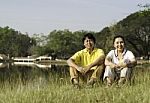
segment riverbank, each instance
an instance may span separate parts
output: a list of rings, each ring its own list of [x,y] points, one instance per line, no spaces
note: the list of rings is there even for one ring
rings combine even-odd
[[[66,60],[43,60],[39,61],[34,61],[35,63],[46,64],[58,64],[67,65],[67,64]]]

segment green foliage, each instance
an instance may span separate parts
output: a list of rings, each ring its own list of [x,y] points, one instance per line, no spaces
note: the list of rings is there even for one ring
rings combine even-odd
[[[48,36],[48,42],[46,46],[47,47],[48,47],[56,54],[58,58],[69,58],[71,54],[76,53],[74,52],[82,48],[83,46],[83,44],[81,40],[82,36],[85,32],[84,31],[80,31],[76,32],[73,33],[68,30],[60,31],[62,30],[57,31],[55,30],[51,32]]]
[[[26,56],[30,54],[30,52],[28,51],[31,46],[35,44],[34,40],[30,38],[26,33],[26,35],[14,30],[15,29],[12,29],[7,26],[8,27],[0,28],[0,52],[1,54],[5,54],[7,55],[9,54],[11,56]]]
[[[106,54],[107,53],[112,49],[113,49],[113,37],[116,35],[123,35],[125,37],[126,43],[126,47],[132,51],[137,56],[145,56],[149,57],[150,51],[150,47],[149,49],[150,43],[150,9],[145,9],[147,10],[140,11],[132,14],[128,16],[124,19],[114,25],[113,25],[109,27],[105,27],[101,32],[97,33],[98,34],[97,38],[100,38],[96,41],[98,41],[98,46],[103,48]]]
[[[97,42],[96,43],[97,47],[102,49],[106,52],[104,53],[108,53],[108,51],[112,49],[112,38],[113,40],[112,35],[110,28],[109,27],[105,27],[101,32],[97,33],[96,32],[96,36]]]
[[[146,15],[144,10],[142,13],[141,11],[130,15],[126,18],[119,22],[113,27],[115,27],[117,31],[116,32],[115,30],[116,34],[120,34],[126,37],[127,45],[137,56],[141,56],[141,55],[145,56],[148,55],[148,51],[150,51],[149,47],[150,37],[150,15],[150,11],[147,11],[146,11]],[[148,14],[147,12],[148,12],[149,12]],[[141,15],[142,14],[144,15]]]
[[[72,32],[66,29],[64,30],[54,30],[47,35],[41,34],[34,34],[31,39],[27,34],[22,34],[19,32],[9,28],[9,27],[0,28],[0,44],[1,48],[0,49],[0,53],[5,54],[9,54],[12,56],[19,56],[36,55],[40,56],[41,55],[50,55],[54,57],[52,58],[61,58],[65,59],[68,58],[76,52],[81,49],[83,49],[83,45],[82,40],[83,35],[89,32],[93,33],[93,34],[96,38],[96,47],[100,48],[104,50],[106,54],[112,49],[113,49],[113,37],[116,35],[122,35],[124,36],[126,40],[126,44],[127,48],[131,50],[137,56],[145,56],[149,57],[150,55],[150,47],[149,49],[150,43],[150,11],[149,6],[145,6],[145,9],[132,14],[128,16],[124,19],[113,25],[109,27],[105,27],[102,31],[98,32],[87,31],[81,30],[83,31],[78,31]]]
[[[130,50],[137,56],[148,56],[150,51],[150,47],[149,49],[150,43],[150,9],[148,9],[146,10],[140,11],[132,14],[128,16],[124,19],[114,25],[113,25],[109,27],[105,27],[102,31],[95,33],[96,32],[91,32],[96,38],[96,47],[100,48],[104,50],[106,54],[112,49],[113,49],[113,40],[114,36],[118,35],[122,35],[125,37],[126,43],[126,47]],[[46,40],[47,40],[46,48],[48,49],[45,53],[50,50],[53,51],[48,53],[52,53],[52,52],[59,58],[67,58],[74,54],[77,51],[83,48],[82,38],[85,33],[88,33],[88,31],[81,31],[71,32],[68,30],[63,30],[65,31],[59,30],[53,30],[48,36]]]

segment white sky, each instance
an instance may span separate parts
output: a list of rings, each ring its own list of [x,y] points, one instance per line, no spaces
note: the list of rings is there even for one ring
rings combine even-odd
[[[104,27],[109,26],[121,20],[132,13],[133,13],[140,10],[141,8],[136,5],[141,4],[145,5],[146,3],[150,4],[150,0],[0,0],[0,27],[4,27],[7,26],[23,33],[27,32],[29,34],[35,34],[33,33],[42,34],[40,33],[49,34],[51,31],[56,30],[61,30],[68,29],[71,31],[85,30],[89,31],[93,31],[97,32],[102,30]]]

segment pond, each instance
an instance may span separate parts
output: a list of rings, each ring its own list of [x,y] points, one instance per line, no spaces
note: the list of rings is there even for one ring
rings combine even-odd
[[[16,62],[14,63],[0,63],[0,85],[5,84],[14,84],[18,83],[20,84],[37,83],[41,82],[45,84],[45,83],[50,82],[57,82],[58,80],[62,80],[68,78],[69,78],[69,70],[67,65],[57,64],[44,64],[28,63],[22,63]]]
[[[67,64],[61,64],[57,63],[53,64],[48,63],[42,64],[30,62],[28,63],[14,62],[12,63],[0,63],[0,88],[6,87],[6,89],[8,85],[9,86],[15,87],[19,85],[28,85],[29,87],[31,86],[35,86],[52,85],[50,84],[59,85],[70,84],[69,67]],[[144,65],[137,65],[134,69],[134,73],[136,81],[142,81],[140,79],[138,80],[137,76],[138,77],[145,77],[145,76],[149,77],[150,67],[149,63]]]

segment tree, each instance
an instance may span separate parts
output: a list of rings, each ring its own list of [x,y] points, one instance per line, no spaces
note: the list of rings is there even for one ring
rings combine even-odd
[[[32,39],[27,35],[29,34],[23,34],[19,32],[14,30],[15,29],[12,29],[7,26],[8,27],[0,28],[0,52],[1,53],[7,55],[9,54],[10,58],[12,56],[26,56],[30,53],[28,51],[31,46],[35,44],[34,43],[33,41],[32,43],[30,42],[34,40]]]

